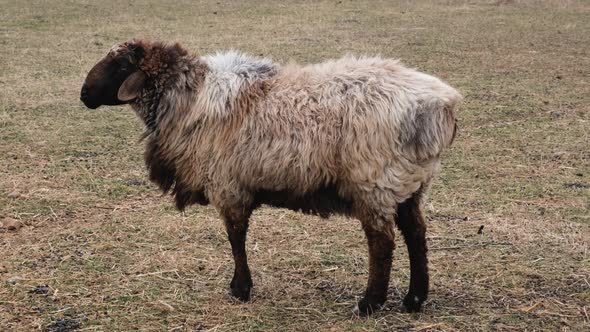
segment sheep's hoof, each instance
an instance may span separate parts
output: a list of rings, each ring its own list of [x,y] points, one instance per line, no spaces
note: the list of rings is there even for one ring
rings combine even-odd
[[[250,299],[250,295],[251,289],[253,285],[252,281],[250,277],[244,278],[241,279],[234,275],[230,284],[230,295],[236,299],[242,302],[248,302]]]
[[[420,312],[421,310],[422,304],[424,300],[413,294],[409,293],[404,297],[403,304],[407,311],[407,312],[411,313],[416,312]]]
[[[378,299],[364,297],[353,309],[353,314],[360,316],[368,316],[372,314],[376,311],[380,310],[385,302],[385,299],[381,300],[376,300]]]
[[[249,287],[247,288],[230,288],[230,295],[241,302],[248,302],[250,299],[250,289]]]

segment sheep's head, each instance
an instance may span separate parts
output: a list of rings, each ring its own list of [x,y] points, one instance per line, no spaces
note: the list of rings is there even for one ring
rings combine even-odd
[[[88,108],[95,109],[102,105],[118,105],[128,103],[135,99],[143,88],[147,77],[145,73],[139,68],[139,63],[145,55],[146,50],[142,43],[135,41],[130,41],[113,47],[106,56],[102,59],[90,70],[82,87],[80,99]]]

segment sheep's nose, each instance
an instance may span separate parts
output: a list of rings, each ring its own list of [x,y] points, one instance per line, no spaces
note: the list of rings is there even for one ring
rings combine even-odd
[[[81,90],[80,98],[83,102],[85,100],[88,95],[88,87],[86,83],[84,83]]]

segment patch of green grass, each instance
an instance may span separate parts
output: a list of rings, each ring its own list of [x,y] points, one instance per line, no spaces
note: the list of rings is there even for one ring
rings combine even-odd
[[[83,190],[95,194],[100,197],[113,199],[117,199],[137,195],[148,190],[153,188],[147,186],[147,184],[141,180],[133,179],[128,180],[116,179],[94,179],[89,182],[82,185]]]

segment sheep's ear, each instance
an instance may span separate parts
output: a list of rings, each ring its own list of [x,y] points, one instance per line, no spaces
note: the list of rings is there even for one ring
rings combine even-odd
[[[146,74],[141,71],[136,71],[129,76],[123,83],[119,89],[117,98],[121,101],[126,102],[135,99],[143,88],[145,82],[147,77]]]

